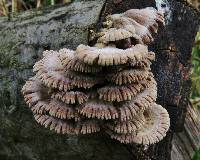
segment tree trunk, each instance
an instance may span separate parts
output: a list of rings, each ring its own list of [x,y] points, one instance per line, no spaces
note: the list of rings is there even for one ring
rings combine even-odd
[[[173,0],[167,1],[167,25],[160,30],[154,42],[149,48],[156,53],[156,60],[152,66],[158,85],[158,103],[167,109],[170,114],[171,122],[171,127],[166,137],[162,141],[157,144],[147,147],[132,144],[128,145],[121,144],[115,140],[111,140],[108,136],[101,133],[87,136],[74,136],[58,135],[40,126],[34,121],[31,113],[24,102],[20,92],[22,86],[29,77],[33,75],[32,70],[32,66],[41,56],[43,50],[50,49],[57,50],[64,47],[74,49],[80,44],[89,44],[90,30],[98,30],[102,22],[107,14],[115,13],[119,13],[131,8],[143,8],[149,6],[156,6],[155,0],[142,0],[138,1],[128,0],[106,0],[86,0],[84,1],[75,1],[69,4],[45,9],[26,12],[11,18],[0,18],[0,149],[0,159],[7,160],[62,160],[66,159],[73,160],[131,160],[136,159],[141,160],[145,159],[168,160],[172,157],[173,160],[177,160],[185,154],[187,159],[191,159],[192,152],[196,148],[200,141],[197,136],[198,141],[192,147],[192,149],[186,150],[187,146],[183,145],[184,154],[180,151],[179,144],[183,143],[182,138],[185,142],[193,140],[196,135],[186,136],[186,133],[193,134],[188,128],[194,124],[188,116],[184,127],[184,121],[188,104],[188,99],[191,83],[189,77],[191,66],[191,51],[195,35],[199,24],[198,13],[188,6]],[[176,133],[183,130],[185,128],[183,133]],[[171,156],[171,150],[173,147],[173,151]]]

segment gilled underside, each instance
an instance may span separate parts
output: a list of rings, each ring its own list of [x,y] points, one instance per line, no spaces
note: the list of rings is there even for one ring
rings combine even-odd
[[[25,100],[34,115],[35,120],[40,124],[50,129],[62,134],[89,134],[101,131],[105,131],[112,138],[124,143],[152,144],[158,142],[165,136],[169,126],[169,116],[166,110],[161,106],[155,103],[157,95],[157,85],[150,68],[151,62],[155,57],[154,53],[148,51],[147,44],[153,41],[153,34],[157,32],[159,24],[164,24],[163,15],[153,8],[140,9],[132,9],[121,14],[111,15],[107,17],[108,23],[107,27],[104,27],[98,35],[98,40],[96,45],[92,47],[80,44],[75,51],[67,49],[62,49],[58,51],[44,51],[43,58],[34,65],[34,71],[36,75],[28,80],[22,89]]]

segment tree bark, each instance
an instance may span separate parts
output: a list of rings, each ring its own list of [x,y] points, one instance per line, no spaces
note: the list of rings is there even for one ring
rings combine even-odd
[[[76,160],[121,160],[145,159],[168,160],[171,158],[175,160],[182,156],[177,144],[181,144],[177,139],[186,133],[193,133],[186,129],[188,123],[194,124],[188,119],[183,133],[176,133],[183,130],[184,126],[184,121],[188,104],[188,98],[190,91],[190,81],[189,77],[191,66],[191,51],[193,43],[199,24],[199,14],[195,12],[192,8],[174,0],[169,0],[167,4],[168,10],[167,21],[167,25],[161,29],[155,39],[155,42],[150,46],[150,50],[156,52],[156,60],[153,64],[152,68],[158,84],[158,103],[167,109],[170,114],[171,122],[171,127],[166,137],[159,143],[148,147],[133,144],[129,145],[125,145],[110,139],[108,136],[101,133],[87,136],[74,136],[58,135],[40,126],[34,121],[31,113],[24,102],[20,92],[22,86],[27,79],[33,75],[32,70],[32,66],[41,56],[43,50],[50,49],[57,50],[64,47],[74,49],[80,44],[89,44],[90,30],[98,30],[101,26],[101,24],[107,14],[119,13],[131,8],[143,8],[149,6],[156,6],[155,0],[142,0],[138,1],[126,0],[121,1],[111,0],[87,0],[85,1],[76,1],[69,4],[45,9],[26,12],[9,19],[5,18],[0,18],[0,149],[0,159],[11,160],[48,160],[46,159],[59,160],[69,159]],[[191,159],[191,153],[197,146],[199,142],[199,140],[191,150],[187,151],[188,159]],[[173,139],[173,153],[171,156],[172,143]],[[187,135],[184,139],[190,138]]]

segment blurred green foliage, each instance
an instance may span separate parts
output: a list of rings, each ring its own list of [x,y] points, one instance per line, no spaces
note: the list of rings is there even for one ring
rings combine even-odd
[[[192,73],[192,84],[191,97],[191,101],[194,107],[195,106],[200,107],[200,30],[197,34],[195,41],[195,44],[192,51],[192,62],[193,66]]]
[[[195,154],[194,153],[193,160],[200,160],[200,147]]]
[[[190,99],[194,107],[196,107],[200,108],[200,29],[199,32],[198,32],[195,40],[195,44],[192,51],[192,62],[193,66],[192,75],[192,86],[191,95],[191,99]],[[200,160],[200,147],[195,153],[193,157],[193,160]]]

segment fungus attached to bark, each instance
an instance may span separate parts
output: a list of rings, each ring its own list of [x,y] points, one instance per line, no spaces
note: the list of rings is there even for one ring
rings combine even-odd
[[[117,14],[111,15],[108,16],[107,19],[112,22],[112,27],[117,28],[123,28],[128,25],[130,25],[134,27],[135,29],[135,34],[138,36],[132,36],[136,39],[140,41],[137,42],[147,44],[153,41],[153,37],[152,34],[157,32],[159,24],[165,25],[163,24],[165,24],[163,15],[155,9],[151,7],[148,7],[144,9],[131,9],[121,14]]]
[[[148,51],[146,44],[152,42],[153,38],[153,33],[156,33],[159,25],[164,23],[163,15],[153,8],[135,9],[129,10],[121,14],[110,15],[107,17],[110,23],[97,34],[97,44],[94,46],[79,45],[75,51],[66,48],[62,49],[57,52],[52,50],[43,52],[43,58],[34,65],[34,70],[36,76],[28,80],[22,89],[25,101],[29,106],[32,111],[37,122],[49,129],[62,134],[89,134],[105,130],[112,138],[124,143],[152,144],[158,142],[165,136],[169,126],[169,115],[165,109],[155,103],[157,96],[157,85],[150,67],[151,61],[155,59],[155,53]]]
[[[132,37],[135,31],[134,29],[132,32],[127,29],[121,29],[111,28],[106,31],[101,33],[104,35],[102,36],[98,39],[98,41],[103,43],[114,42],[119,40],[126,39]]]
[[[68,78],[64,76],[65,71],[63,66],[59,58],[59,53],[57,52],[51,52],[53,53],[44,54],[44,55],[43,59],[39,61],[34,65],[33,70],[35,73],[36,71],[36,76],[40,78],[40,79],[46,86],[50,87],[57,88],[60,90],[65,90],[65,91],[73,88],[72,81]]]
[[[146,7],[148,8],[140,9],[131,9],[125,12],[123,15],[135,20],[137,22],[142,25],[146,27],[153,33],[157,33],[158,27],[159,23],[160,24],[164,25],[165,23],[164,18],[162,13],[158,12],[155,8],[151,7]]]
[[[125,134],[125,133],[121,133],[121,131],[123,132],[124,130],[123,125],[119,130],[118,129],[119,133],[111,131],[108,130],[108,134],[110,134],[111,138],[115,139],[121,142],[122,143],[132,143],[132,142],[145,145],[148,145],[156,143],[163,139],[166,135],[166,133],[169,128],[169,116],[167,112],[164,108],[159,105],[155,104],[153,104],[152,107],[144,111],[143,114],[144,120],[145,118],[144,124],[140,125],[140,128],[135,131],[135,133],[129,133]],[[128,131],[127,127],[125,130]]]
[[[29,79],[23,87],[22,89],[22,93],[26,102],[34,113],[44,113],[46,111],[45,108],[48,104],[49,98],[50,100],[49,90],[48,88],[44,86],[40,80],[36,77],[33,77]]]
[[[147,144],[147,145],[159,142],[160,141],[166,136],[166,133],[169,128],[170,123],[169,116],[166,110],[162,106],[155,104],[151,106],[152,107],[144,111],[144,115],[146,123],[137,131],[137,134],[134,138],[133,136],[132,142],[140,144]]]
[[[139,44],[137,45],[132,47],[124,50],[113,47],[108,47],[110,46],[103,48],[91,47],[83,45],[80,45],[78,46],[76,51],[77,55],[78,58],[83,60],[86,63],[90,65],[110,66],[114,65],[118,65],[125,64],[130,61],[139,61],[143,59],[148,54],[148,50],[146,46]]]

